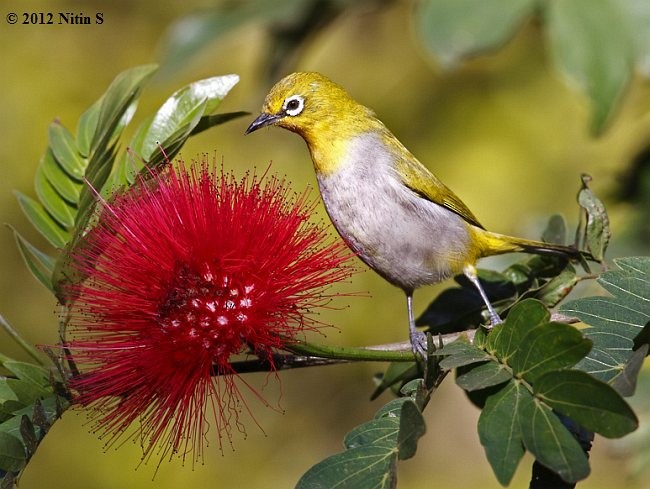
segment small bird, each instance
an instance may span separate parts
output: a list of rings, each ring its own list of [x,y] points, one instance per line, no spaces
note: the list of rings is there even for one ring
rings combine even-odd
[[[261,114],[247,128],[246,135],[265,126],[275,125],[296,133],[304,139],[311,154],[321,195],[327,212],[339,234],[360,259],[390,283],[402,289],[406,293],[410,339],[414,352],[424,356],[426,349],[426,337],[416,329],[412,303],[414,290],[422,286],[437,283],[461,272],[474,284],[486,305],[492,326],[501,321],[478,280],[475,264],[479,258],[511,252],[548,253],[577,258],[580,252],[571,247],[517,238],[487,231],[463,202],[413,155],[376,116],[372,110],[358,103],[341,87],[323,75],[312,72],[299,72],[288,75],[272,87],[265,100]]]

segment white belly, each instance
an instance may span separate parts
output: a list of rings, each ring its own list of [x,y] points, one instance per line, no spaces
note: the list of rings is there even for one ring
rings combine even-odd
[[[338,232],[364,262],[393,284],[407,290],[438,282],[460,271],[466,257],[469,239],[466,223],[461,217],[447,209],[421,197],[402,184],[395,172],[388,153],[375,135],[365,135],[360,137],[351,145],[343,165],[335,174],[318,176],[319,186],[326,209]]]

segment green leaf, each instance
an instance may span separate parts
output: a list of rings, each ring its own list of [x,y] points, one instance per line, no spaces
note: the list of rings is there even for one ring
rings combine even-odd
[[[65,228],[69,228],[73,226],[74,222],[74,214],[76,211],[70,204],[63,199],[47,179],[39,167],[36,172],[34,184],[37,197],[48,213],[57,221],[59,225]]]
[[[533,255],[516,262],[505,270],[502,274],[515,285],[517,291],[521,294],[525,293],[528,289],[538,287],[547,280],[555,277],[561,273],[566,267],[566,260],[559,257],[547,255]]]
[[[7,377],[0,376],[0,404],[5,402],[9,400],[13,401],[17,401],[17,397],[13,391],[9,386],[6,381],[8,380]]]
[[[560,244],[566,244],[567,226],[564,217],[557,214],[550,217],[547,226],[542,234],[541,239],[543,242]]]
[[[84,175],[89,184],[83,187],[79,197],[78,210],[75,221],[77,234],[84,232],[85,228],[92,213],[96,201],[95,192],[101,192],[113,168],[116,153],[115,146],[124,129],[131,119],[136,109],[138,98],[143,86],[151,77],[157,68],[155,65],[144,65],[120,73],[114,80],[98,102],[98,108],[92,107],[80,119],[79,135],[87,140],[92,132],[91,142],[83,141],[84,146],[88,146],[89,159]]]
[[[51,279],[54,267],[55,259],[42,252],[32,245],[26,240],[14,229],[10,227],[12,231],[21,255],[26,265],[35,278],[50,291],[54,291]]]
[[[417,30],[425,45],[440,62],[443,67],[449,68],[464,58],[497,48],[510,39],[521,25],[526,17],[530,16],[536,6],[535,0],[502,0],[498,2],[479,0],[421,0],[415,12],[415,18]]]
[[[611,386],[622,396],[627,397],[632,396],[635,392],[638,378],[641,372],[645,359],[650,349],[650,345],[646,343],[634,351],[630,357],[621,373],[611,382]]]
[[[572,367],[584,357],[591,349],[592,344],[590,340],[584,337],[581,332],[572,326],[560,323],[547,322],[530,329],[521,339],[517,349],[509,360],[508,364],[516,375],[534,384],[539,376],[549,371]]]
[[[24,447],[21,441],[15,437],[4,432],[0,432],[0,469],[9,472],[17,472],[24,467],[26,460],[26,455]]]
[[[403,396],[407,396],[411,398],[417,405],[420,405],[422,401],[422,396],[426,394],[426,388],[424,379],[420,378],[416,378],[409,381],[401,388],[400,392]]]
[[[69,176],[79,181],[83,179],[86,163],[80,155],[73,135],[61,124],[57,120],[50,124],[48,132],[49,138],[49,146],[56,160]]]
[[[112,140],[118,138],[135,111],[137,97],[143,84],[153,73],[155,66],[144,66],[128,70],[118,75],[104,95],[80,117],[78,126],[79,144],[69,131],[56,120],[49,127],[49,147],[42,160],[35,178],[35,187],[40,203],[16,192],[20,205],[30,221],[55,247],[62,248],[70,241],[71,235],[66,229],[76,226],[75,233],[82,233],[91,211],[88,207],[94,204],[91,190],[80,183],[84,178],[95,188],[101,189],[111,169],[114,157],[113,147],[109,147]]]
[[[587,477],[590,471],[589,463],[587,456],[576,439],[564,426],[553,412],[549,406],[528,396],[522,396],[522,401],[518,408],[518,420],[521,431],[522,440],[527,450],[531,452],[539,462],[549,468],[567,482],[576,482]]]
[[[375,415],[375,419],[386,417],[399,417],[404,403],[413,400],[409,397],[400,397],[390,401],[383,406],[377,411]]]
[[[41,204],[18,191],[13,191],[21,208],[30,222],[54,247],[59,248],[64,247],[71,235],[58,224],[54,220],[45,210]]]
[[[543,374],[535,381],[534,388],[536,397],[542,400],[553,409],[569,417],[588,430],[596,432],[608,438],[619,438],[635,430],[638,426],[638,420],[630,407],[610,385],[596,379],[585,372],[577,370],[562,370]]]
[[[646,77],[650,77],[650,4],[645,0],[615,0],[615,2],[624,14],[630,34],[631,34],[638,70]]]
[[[64,398],[50,392],[41,399],[37,399],[27,405],[23,405],[19,408],[13,410],[11,418],[0,424],[0,432],[4,432],[20,438],[21,417],[26,415],[31,417],[32,421],[39,428],[37,433],[39,440],[43,438],[47,430],[40,427],[44,425],[51,426],[61,415],[63,410],[69,407],[69,401]],[[44,419],[40,419],[35,416],[38,411],[39,417]],[[38,408],[39,404],[42,407]],[[37,418],[39,422],[36,423]]]
[[[328,489],[338,487],[343,487],[347,489],[391,489],[395,487],[396,481],[395,475],[397,458],[397,453],[380,446],[369,445],[351,449],[342,453],[332,456],[311,468],[298,482],[295,489]]]
[[[90,146],[96,130],[102,101],[102,98],[100,98],[80,116],[77,126],[77,145],[79,153],[86,158],[90,156]]]
[[[11,404],[13,403],[9,402],[7,406],[0,398],[0,423],[2,423],[13,416],[12,415],[13,410]]]
[[[615,259],[614,261],[621,270],[611,270],[601,275],[599,282],[602,287],[632,309],[646,313],[650,313],[650,258],[646,257],[636,258],[632,257]]]
[[[559,308],[562,313],[578,318],[589,326],[581,331],[594,342],[590,353],[576,367],[587,372],[604,381],[610,382],[621,373],[632,354],[635,338],[650,320],[650,257],[630,257],[613,260],[620,269],[602,273],[598,280],[600,284],[613,294],[613,297],[590,297],[578,299],[564,304]]]
[[[473,342],[474,346],[475,346],[484,350],[486,349],[487,339],[489,331],[484,328],[480,328],[475,331]]]
[[[91,159],[86,170],[86,177],[88,184],[84,186],[80,195],[76,220],[76,225],[79,231],[83,230],[88,222],[88,218],[91,216],[98,198],[97,194],[101,192],[113,168],[116,157],[116,148],[113,146],[105,148],[102,153],[95,153]]]
[[[575,268],[571,264],[567,264],[566,268],[558,275],[545,282],[539,287],[531,289],[521,295],[522,299],[527,298],[533,298],[538,300],[548,307],[554,307],[562,301],[571,291],[579,281]]]
[[[188,122],[171,134],[164,140],[159,142],[159,146],[156,144],[156,150],[153,150],[148,160],[144,160],[147,166],[139,173],[147,179],[150,174],[151,169],[155,169],[163,166],[171,162],[184,144],[194,128],[198,123],[205,112],[206,100],[194,108],[194,110],[188,113]]]
[[[7,479],[8,475],[18,478],[21,472],[54,422],[61,416],[63,410],[69,406],[69,400],[54,394],[48,378],[47,391],[43,397],[42,403],[38,398],[26,405],[24,403],[15,401],[6,401],[1,405],[2,421],[0,425],[0,474],[3,470],[10,471],[3,481],[3,483],[12,478]],[[32,382],[37,384],[43,381],[43,369],[24,363],[3,359],[2,361],[23,378],[23,380],[11,379],[7,380],[25,384]]]
[[[51,149],[48,148],[42,158],[37,172],[42,172],[44,176],[47,180],[61,197],[71,204],[77,204],[79,196],[82,186],[82,184],[70,177],[57,162]]]
[[[600,0],[596,9],[593,0],[551,0],[540,4],[544,8],[551,53],[556,67],[573,83],[588,96],[593,105],[592,129],[596,132],[600,132],[611,116],[619,98],[630,81],[634,55],[634,50],[628,30],[625,17],[614,0]]]
[[[19,379],[31,383],[36,386],[43,387],[49,385],[48,371],[42,367],[29,363],[10,360],[2,361],[2,365],[11,372]]]
[[[159,144],[166,148],[172,140],[171,136],[178,132],[189,134],[197,125],[204,114],[211,114],[239,80],[239,76],[230,74],[197,81],[177,91],[163,104],[154,117],[149,126],[141,147],[141,155],[145,162],[149,162],[154,154],[159,151]],[[188,132],[187,126],[191,124]]]
[[[463,366],[491,359],[488,353],[470,343],[466,339],[462,338],[447,345],[435,353],[438,355],[447,355],[439,364],[443,370],[451,370]]]
[[[486,350],[490,353],[496,355],[503,363],[509,363],[511,357],[515,356],[520,357],[519,347],[523,338],[529,330],[541,326],[548,324],[550,313],[540,302],[529,299],[515,305],[510,312],[505,322],[493,328],[486,341]]]
[[[410,380],[417,377],[419,369],[416,363],[402,362],[394,362],[389,365],[386,372],[377,376],[379,378],[377,387],[371,396],[371,400],[375,399],[387,389],[397,385],[401,385],[402,382]],[[395,392],[396,393],[400,392],[398,388]]]
[[[505,368],[503,365],[496,362],[491,361],[473,367],[466,372],[460,375],[456,379],[457,385],[467,391],[474,391],[501,384],[512,379],[512,372]]]
[[[604,205],[589,188],[589,183],[591,179],[590,175],[582,174],[582,187],[578,194],[578,203],[585,210],[586,221],[584,231],[584,246],[592,255],[597,261],[602,261],[611,237],[611,232],[609,226],[609,219]]]
[[[87,225],[94,212],[97,200],[97,194],[103,187],[112,169],[115,158],[115,147],[104,148],[102,152],[93,154],[86,171],[88,184],[83,187],[79,198],[78,209],[75,221],[75,238],[84,233]]]
[[[106,190],[114,191],[119,188],[133,184],[135,177],[143,167],[143,160],[141,155],[143,154],[143,146],[154,116],[148,117],[139,125],[127,146],[127,150],[119,156],[110,175]],[[102,193],[106,196],[106,191]]]
[[[18,399],[18,401],[26,406],[31,404],[36,400],[44,397],[48,395],[48,390],[33,383],[12,378],[8,378],[6,381],[7,385],[12,389]]]
[[[589,429],[608,436],[621,436],[636,427],[636,418],[625,402],[613,388],[578,370],[566,370],[581,360],[590,351],[591,341],[585,338],[580,331],[569,325],[551,322],[549,312],[538,300],[526,299],[514,305],[504,323],[493,328],[484,341],[478,342],[491,354],[491,360],[475,366],[459,377],[458,383],[471,390],[488,389],[479,423],[479,435],[487,456],[501,484],[509,484],[525,449],[531,452],[538,461],[570,483],[588,476],[589,470],[588,460],[581,446],[554,413],[553,408]],[[459,350],[456,354],[465,355],[465,351]]]
[[[161,107],[154,116],[147,119],[139,126],[128,145],[129,150],[120,157],[110,178],[110,187],[115,188],[132,184],[138,171],[148,171],[170,161],[178,152],[189,136],[196,134],[216,125],[221,124],[245,114],[244,112],[208,115],[216,109],[227,94],[238,81],[238,75],[225,75],[199,81],[182,88],[173,94]],[[144,164],[149,170],[143,169]]]
[[[424,420],[412,396],[390,402],[376,413],[375,418],[355,428],[347,434],[344,441],[345,451],[327,458],[307,471],[297,484],[296,489],[310,489],[339,487],[349,489],[384,488],[394,488],[396,483],[396,460],[410,458],[415,452],[418,440],[425,432]],[[421,379],[416,385],[422,385]]]
[[[0,429],[8,432],[11,431],[3,428],[7,425],[6,421],[11,421],[15,413],[23,409],[25,409],[25,405],[21,402],[17,400],[11,399],[7,399],[2,404],[3,420],[0,425]],[[6,379],[4,379],[3,386],[9,389],[14,397],[15,398],[15,394],[11,389],[6,383]]]
[[[345,436],[344,445],[346,449],[352,449],[367,445],[371,445],[387,448],[389,451],[396,446],[397,434],[399,430],[400,417],[395,417],[386,416],[374,419],[356,427]]]
[[[426,427],[424,419],[420,411],[414,402],[408,401],[403,404],[399,421],[399,428],[397,436],[398,456],[399,460],[404,460],[413,457],[416,452],[418,440],[426,433]]]
[[[157,65],[144,65],[121,72],[113,81],[102,98],[97,121],[96,129],[90,145],[90,153],[102,152],[116,136],[116,129],[124,124],[126,115],[133,109],[133,105],[138,97],[143,85],[148,81],[157,69]]]
[[[519,463],[525,452],[520,430],[518,424],[518,413],[524,398],[529,402],[532,397],[530,393],[517,382],[509,382],[507,386],[496,394],[488,398],[479,418],[478,425],[478,430],[480,441],[484,448],[488,459],[499,482],[503,485],[509,484]]]

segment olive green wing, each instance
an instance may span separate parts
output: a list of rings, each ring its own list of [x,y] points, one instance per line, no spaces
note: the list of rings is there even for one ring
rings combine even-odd
[[[432,202],[442,206],[461,216],[464,220],[473,225],[484,229],[478,220],[464,203],[446,186],[414,157],[409,152],[408,157],[399,159],[396,164],[398,172],[404,184],[414,192],[426,199]]]

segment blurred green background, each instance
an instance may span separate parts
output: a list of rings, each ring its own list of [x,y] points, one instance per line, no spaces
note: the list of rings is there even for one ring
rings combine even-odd
[[[641,204],[618,199],[637,155],[650,145],[650,85],[635,77],[608,129],[597,139],[590,134],[590,107],[585,97],[571,89],[551,67],[538,22],[527,22],[503,48],[443,72],[413,33],[412,1],[370,2],[346,11],[324,27],[311,33],[278,69],[318,70],[345,86],[356,99],[373,108],[400,140],[466,202],[488,229],[537,239],[549,215],[562,212],[573,226],[578,218],[575,197],[582,171],[594,176],[593,188],[608,205],[614,237],[609,256],[649,254],[647,212]],[[47,143],[47,125],[56,117],[72,131],[79,115],[101,95],[118,72],[133,66],[162,60],[165,51],[162,40],[173,21],[189,14],[212,10],[220,1],[111,1],[3,0],[0,30],[2,73],[0,80],[0,157],[4,176],[0,180],[0,221],[13,225],[31,241],[48,249],[20,212],[11,189],[32,195],[33,174]],[[132,443],[105,452],[82,412],[68,411],[44,440],[20,482],[21,489],[132,488],[292,487],[304,471],[326,456],[340,450],[342,437],[349,429],[370,417],[388,397],[368,403],[373,387],[371,376],[384,365],[350,365],[281,373],[281,388],[261,374],[249,379],[272,402],[280,396],[280,409],[265,408],[253,398],[249,402],[263,431],[246,419],[247,431],[220,452],[216,440],[206,451],[205,464],[162,463],[156,474],[156,462],[138,467],[140,448]],[[134,125],[157,108],[174,90],[193,80],[235,72],[242,77],[219,111],[247,110],[253,114],[192,138],[181,153],[186,161],[206,152],[237,172],[272,162],[273,171],[287,175],[297,189],[316,184],[305,144],[295,135],[274,128],[245,138],[243,132],[258,110],[272,82],[268,76],[268,34],[262,22],[250,22],[209,43],[182,67],[167,69],[145,88]],[[486,461],[475,430],[478,412],[451,381],[447,381],[425,413],[428,429],[415,458],[399,464],[400,488],[499,487]],[[357,345],[405,340],[407,331],[403,293],[366,271],[340,291],[369,291],[370,298],[341,298],[340,309],[322,314],[323,320],[335,326],[322,341]],[[23,265],[9,229],[1,230],[0,312],[35,344],[53,344],[57,336],[56,304],[50,294],[33,279]],[[625,462],[611,444],[598,438],[592,453],[592,475],[580,488],[642,488],[650,484],[627,478]],[[7,12],[67,12],[104,15],[103,25],[10,25],[4,21]],[[511,488],[527,488],[531,466],[529,457],[521,465]],[[433,287],[416,293],[416,310],[421,311],[440,289]],[[0,333],[1,352],[26,360],[5,334]],[[482,265],[500,268],[505,263],[502,258]]]

